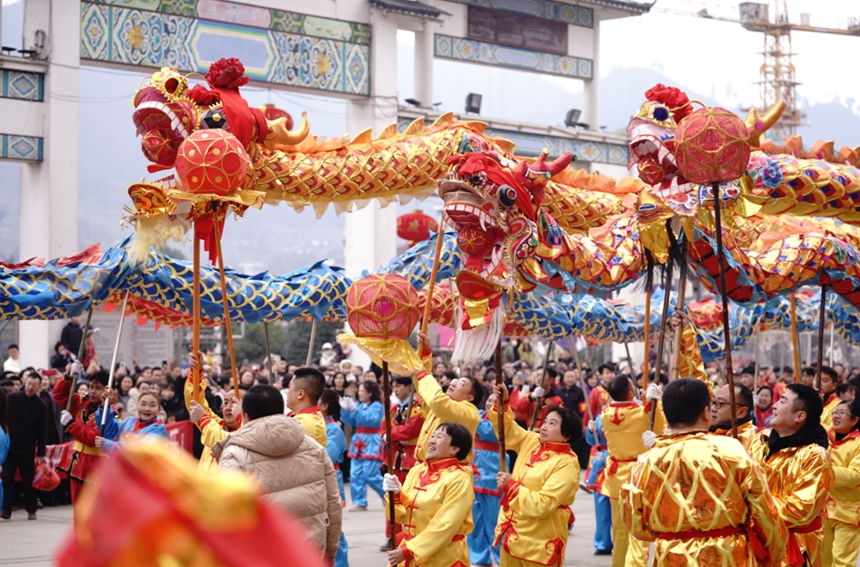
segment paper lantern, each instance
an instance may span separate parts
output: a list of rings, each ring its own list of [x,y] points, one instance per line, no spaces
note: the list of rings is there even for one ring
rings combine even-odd
[[[368,275],[355,282],[348,292],[347,298],[348,322],[357,337],[373,339],[395,339],[404,340],[411,334],[419,319],[418,294],[412,285],[403,277],[395,274]]]
[[[263,108],[263,113],[266,119],[272,121],[276,120],[280,118],[285,118],[285,127],[287,131],[292,130],[293,124],[293,119],[289,113],[270,104],[266,104]]]
[[[405,214],[397,218],[397,235],[403,239],[414,243],[426,240],[430,237],[430,232],[438,232],[438,222],[432,217],[425,214],[420,210],[416,210],[411,213]]]
[[[208,193],[224,196],[242,187],[250,162],[247,154],[238,139],[230,133],[222,129],[198,130],[187,137],[180,147],[176,161],[176,171],[182,186],[191,193]]]
[[[689,181],[701,184],[734,181],[743,175],[746,171],[750,155],[750,148],[747,141],[748,133],[743,121],[733,113],[721,108],[702,108],[692,113],[680,122],[675,135],[677,165],[683,176]]]

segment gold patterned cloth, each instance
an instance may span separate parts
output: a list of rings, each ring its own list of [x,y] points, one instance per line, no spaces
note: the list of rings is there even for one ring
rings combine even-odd
[[[768,487],[777,503],[780,515],[790,532],[788,542],[787,553],[781,565],[795,567],[802,564],[802,555],[808,556],[808,567],[822,567],[821,548],[823,533],[821,520],[834,482],[834,474],[826,451],[821,445],[811,444],[795,447],[787,447],[770,454],[769,440],[772,430],[765,430],[755,435],[748,450],[750,455],[767,478]]]
[[[568,536],[568,526],[572,521],[572,513],[569,507],[573,504],[579,485],[580,466],[568,443],[541,443],[538,433],[530,432],[516,424],[509,403],[504,403],[505,438],[507,449],[517,452],[518,456],[510,480],[505,486],[493,544],[502,546],[502,565],[506,564],[505,556],[539,565],[551,566],[563,564]],[[497,405],[488,411],[488,419],[499,436]]]
[[[751,417],[749,420],[743,423],[738,423],[738,439],[746,450],[748,449],[756,433],[756,428],[752,421]],[[720,436],[732,437],[732,430],[730,425],[727,429],[723,428],[718,428],[711,432],[715,435]]]
[[[398,543],[406,556],[405,567],[451,567],[455,565],[469,565],[468,545],[464,537],[473,531],[472,506],[474,500],[473,473],[469,466],[459,463],[455,458],[428,461],[418,464],[409,471],[400,493],[395,495],[395,521],[403,526],[403,540]],[[386,515],[389,511],[386,494]]]
[[[783,556],[788,533],[763,475],[737,439],[709,435],[705,430],[660,437],[653,449],[639,458],[621,494],[625,501],[624,520],[633,535],[639,539],[655,542],[655,564],[659,567],[678,567],[694,565],[729,567],[779,566]]]
[[[710,386],[710,381],[705,371],[697,337],[698,331],[690,322],[682,329],[679,366],[678,371],[680,377],[688,377],[697,379],[704,382]]]

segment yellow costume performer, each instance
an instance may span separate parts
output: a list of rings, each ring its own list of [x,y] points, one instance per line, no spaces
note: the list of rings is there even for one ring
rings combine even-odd
[[[466,427],[474,439],[480,420],[480,415],[476,406],[468,401],[455,401],[443,391],[433,376],[428,371],[420,371],[413,379],[414,389],[419,395],[424,413],[426,417],[417,441],[415,457],[418,462],[424,462],[427,458],[427,446],[431,436],[441,423],[448,421],[458,423]],[[465,462],[471,462],[472,458],[471,451]]]
[[[824,523],[824,540],[822,552],[822,562],[824,566],[843,567],[852,567],[856,566],[860,544],[860,432],[856,429],[839,440],[831,428],[828,432],[830,444],[830,457],[835,479],[832,491],[827,501]]]
[[[472,505],[474,498],[472,469],[453,457],[423,462],[415,465],[408,474],[399,493],[395,494],[395,521],[402,526],[403,536],[399,544],[406,557],[405,567],[470,567],[466,536],[473,530]],[[386,514],[389,509],[387,504],[390,493],[386,495]]]
[[[501,545],[501,567],[533,565],[559,566],[564,563],[569,524],[572,520],[571,506],[579,486],[580,463],[568,443],[541,442],[539,434],[527,431],[515,423],[509,402],[503,404],[507,448],[519,454],[510,480],[505,486],[493,546]],[[498,422],[497,405],[488,412],[488,419],[493,425],[498,437]]]
[[[600,489],[600,493],[610,498],[612,520],[613,558],[612,567],[645,567],[647,563],[649,544],[631,536],[623,520],[623,501],[620,496],[622,485],[627,481],[634,464],[639,456],[647,451],[642,439],[642,434],[649,429],[650,412],[651,402],[643,406],[634,401],[611,401],[609,406],[603,412],[601,418],[609,455],[603,484]],[[667,426],[662,411],[658,406],[655,418],[654,431],[660,432]]]
[[[821,418],[821,424],[825,430],[829,430],[833,427],[832,418],[832,412],[844,401],[838,397],[835,393],[830,393],[823,401],[823,408]]]
[[[822,567],[821,548],[823,539],[822,518],[834,478],[826,450],[820,445],[813,443],[772,449],[769,442],[774,430],[766,430],[757,434],[750,445],[749,453],[766,477],[769,489],[777,503],[781,517],[789,531],[787,553],[781,565],[795,567],[803,565],[804,556],[808,557],[808,567]]]
[[[752,441],[756,434],[756,428],[750,416],[749,420],[742,423],[738,423],[738,441],[740,441],[744,448],[748,449]],[[717,436],[733,437],[732,430],[730,427],[728,429],[718,428],[711,433]]]
[[[302,426],[307,435],[319,443],[323,447],[327,447],[327,433],[325,420],[318,406],[312,406],[295,414],[294,416]]]
[[[211,451],[211,447],[226,437],[233,429],[229,429],[224,420],[211,409],[203,391],[200,396],[199,402],[205,413],[195,424],[201,432],[201,443],[203,447],[198,467],[201,472],[216,472],[218,464]],[[185,382],[184,397],[186,408],[190,410],[193,397],[193,381],[190,376]],[[240,412],[237,416],[237,423],[241,424],[242,416]],[[205,390],[205,386],[201,381],[201,390]]]
[[[788,534],[776,504],[768,490],[766,480],[747,453],[734,439],[714,436],[700,430],[658,438],[655,448],[640,457],[623,489],[625,520],[634,536],[642,540],[655,541],[656,566],[661,567],[678,567],[696,565],[733,567],[778,566],[783,555]]]

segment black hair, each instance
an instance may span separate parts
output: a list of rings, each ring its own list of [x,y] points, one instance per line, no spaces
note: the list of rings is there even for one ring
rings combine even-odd
[[[381,402],[379,387],[377,383],[370,380],[360,382],[360,385],[364,387],[365,391],[371,396],[371,403],[376,402]]]
[[[444,372],[443,375],[444,376],[450,381],[454,380],[458,378],[457,374],[454,372],[449,370],[449,371]]]
[[[735,386],[736,403],[747,408],[748,410],[748,414],[752,415],[755,409],[752,391],[744,385],[738,382]]]
[[[9,350],[13,348],[18,349],[20,350],[18,346],[19,345],[12,343],[14,344],[10,344],[7,348],[7,350]]]
[[[320,396],[325,388],[325,376],[319,370],[309,367],[301,367],[296,369],[293,375],[293,379],[296,383],[296,389],[303,389],[313,405],[317,404]]]
[[[815,389],[809,386],[798,383],[792,383],[787,385],[787,390],[794,392],[797,397],[793,402],[791,410],[795,412],[802,411],[806,412],[807,416],[804,427],[812,425],[819,425],[823,409],[823,404],[820,396]]]
[[[339,404],[340,398],[336,390],[325,388],[318,401],[319,405],[325,405],[327,412],[325,415],[331,415],[335,421],[340,421],[340,406]]]
[[[557,377],[558,373],[556,369],[551,367],[546,368],[546,373],[549,378],[554,381]]]
[[[412,386],[412,378],[404,376],[397,376],[392,378],[392,384],[399,384],[405,386]]]
[[[747,366],[742,369],[741,374],[750,374],[754,376],[755,376],[755,366],[751,365]]]
[[[628,393],[631,386],[631,380],[625,373],[617,376],[612,379],[607,387],[607,390],[612,400],[619,402],[623,402],[628,400]]]
[[[711,400],[711,393],[707,385],[702,381],[691,378],[680,378],[669,383],[664,390],[662,397],[662,402],[664,414],[670,427],[689,427],[696,423],[704,410],[710,406]]]
[[[252,420],[273,415],[284,414],[284,399],[280,391],[272,386],[266,385],[256,385],[249,389],[242,400],[242,411]]]
[[[811,367],[803,367],[802,370],[802,374],[813,376],[816,374],[815,368]]]
[[[471,402],[475,406],[480,409],[482,406],[480,405],[483,401],[487,394],[486,390],[481,382],[473,378],[468,378],[472,384],[472,390],[471,390],[473,398]]]
[[[761,393],[764,389],[770,392],[772,398],[773,396],[773,390],[770,386],[766,385],[762,385],[764,386],[761,386],[757,389],[757,393]]]
[[[106,387],[108,386],[109,380],[109,375],[105,370],[101,370],[89,376],[91,382],[95,381],[100,383]]]
[[[155,392],[147,392],[149,393],[142,394],[139,396],[138,401],[144,397],[149,396],[155,398],[157,402],[157,404],[160,410],[162,408],[162,404],[161,399],[159,395],[154,393]]]
[[[452,422],[443,422],[436,429],[444,428],[445,433],[451,437],[451,446],[458,449],[456,456],[459,462],[465,460],[468,456],[472,449],[472,435],[466,427],[458,423]]]
[[[793,367],[789,366],[783,366],[782,368],[782,372],[785,373],[793,374],[794,370]]]
[[[821,374],[827,374],[831,379],[834,383],[838,382],[838,375],[836,371],[831,367],[826,365],[822,365],[820,371]]]
[[[253,380],[252,384],[257,385],[269,385],[270,383],[268,379],[264,376],[256,376]]]
[[[54,351],[55,349],[55,353],[59,354],[59,350],[60,346],[65,346],[65,344],[63,341],[59,341],[55,344]]]
[[[597,368],[597,372],[602,374],[605,369],[610,371],[615,372],[615,370],[613,366],[609,364],[602,364]]]
[[[584,432],[581,418],[576,414],[568,410],[562,406],[554,405],[549,405],[546,409],[546,416],[555,413],[559,415],[561,420],[560,429],[562,436],[566,438],[568,443],[572,446],[582,438]]]
[[[853,390],[856,395],[856,389],[855,385],[848,383],[840,383],[837,387],[834,393],[838,397],[844,394]]]

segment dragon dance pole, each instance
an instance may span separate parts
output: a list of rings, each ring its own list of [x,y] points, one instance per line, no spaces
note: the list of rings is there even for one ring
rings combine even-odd
[[[731,352],[731,340],[729,316],[729,308],[726,285],[725,264],[725,257],[722,234],[720,200],[720,182],[712,182],[712,188],[714,203],[716,238],[717,242],[717,257],[719,265],[720,289],[724,337],[726,356],[726,372],[729,389],[729,397],[731,413],[732,434],[734,438],[738,439],[738,427],[736,411],[735,388]]]
[[[269,373],[269,378],[272,382],[274,384],[273,364],[272,359],[272,355],[270,345],[268,326],[268,322],[264,322],[264,333],[266,346],[267,356],[267,362]]]
[[[386,434],[386,466],[388,474],[394,474],[394,461],[392,437],[391,410],[391,390],[389,370],[387,361],[382,360],[382,375],[384,403],[383,402]],[[397,531],[395,519],[395,503],[394,494],[390,492],[388,501],[390,522],[389,545],[393,550],[395,547],[395,535]]]
[[[91,322],[93,311],[92,307],[88,313],[83,332],[82,339],[77,356],[77,360],[80,360],[83,365],[83,359],[86,348],[87,337]],[[70,412],[74,395],[76,384],[78,380],[80,380],[82,373],[72,376],[72,381],[69,398],[68,399],[66,411]]]
[[[110,394],[113,384],[115,370],[125,317],[129,295],[129,289],[125,294],[122,306],[121,316],[117,333],[111,364],[109,371],[109,376],[107,388],[107,393],[102,410],[102,416],[99,428],[100,436],[104,436],[104,430],[106,422],[108,408],[110,401]]]
[[[661,324],[658,337],[657,356],[655,368],[655,375],[654,379],[655,383],[659,383],[663,358],[663,353],[665,341],[665,334],[668,323],[668,316],[671,298],[671,287],[673,267],[673,263],[670,262],[667,267],[664,291],[664,299],[661,317]],[[649,430],[653,430],[656,414],[656,409],[657,403],[651,405],[649,423]]]
[[[642,387],[643,391],[647,389],[649,376],[650,356],[650,319],[651,313],[652,277],[650,271],[648,272],[646,283],[645,314],[644,331],[644,358],[642,368]]]
[[[576,345],[576,337],[573,338],[572,351],[579,374],[580,383],[583,394],[585,398],[585,402],[590,421],[594,421],[594,417],[590,403],[589,394],[586,388],[586,379],[580,362]]]
[[[801,362],[799,340],[797,329],[796,300],[793,293],[790,297],[791,334],[792,338],[793,355],[794,363],[794,383],[800,383]]]
[[[680,365],[682,334],[683,329],[676,329],[673,341],[673,353],[672,362],[669,375],[669,380],[680,378]],[[682,266],[679,278],[679,283],[676,309],[683,312],[685,308],[686,282],[686,272]],[[683,248],[684,254],[684,261],[686,261],[686,243]]]
[[[540,386],[546,391],[546,385],[547,369],[553,348],[553,341],[550,340],[546,352],[545,359],[543,365]],[[542,405],[542,398],[537,398],[535,401],[535,406],[528,425],[528,430],[531,430],[536,422]]]
[[[819,319],[818,342],[817,367],[817,374],[818,378],[816,391],[820,392],[821,379],[823,360],[824,334],[825,326],[825,313],[826,307],[827,285],[823,284],[821,287],[821,298]]]
[[[311,332],[306,360],[306,367],[310,366],[312,362],[313,350],[315,342],[318,326],[318,322],[315,318],[312,322]]]
[[[235,359],[235,352],[229,308],[228,300],[224,265],[222,253],[220,224],[216,213],[212,213],[215,235],[215,241],[219,272],[223,306],[224,312],[224,328],[227,335],[232,377],[235,397],[239,400],[239,385],[238,376]]]
[[[421,320],[421,335],[426,335],[429,323],[433,295],[435,287],[441,256],[441,252],[444,239],[444,212],[440,222],[439,232],[436,235],[437,240],[427,295],[425,301],[424,311]],[[421,350],[418,354],[422,359],[427,353],[423,352],[424,342],[420,342]],[[500,370],[497,370],[497,379],[501,374]],[[501,359],[499,358],[496,366],[499,367]],[[426,348],[431,348],[428,343]]]
[[[194,241],[193,262],[193,326],[192,351],[194,356],[198,356],[200,352],[200,337],[201,315],[200,292],[200,239],[197,237],[195,229]],[[198,365],[193,370],[192,382],[194,389],[193,400],[199,403],[201,398],[202,368],[204,361],[200,360]]]
[[[829,364],[832,368],[833,365],[834,347],[834,331],[835,325],[831,323],[830,328],[830,343]]]
[[[499,457],[499,471],[507,471],[506,451],[505,428],[504,410],[502,400],[497,399],[496,403],[498,410],[498,425]],[[500,336],[495,353],[496,383],[504,389],[504,382],[502,374],[502,345]]]

